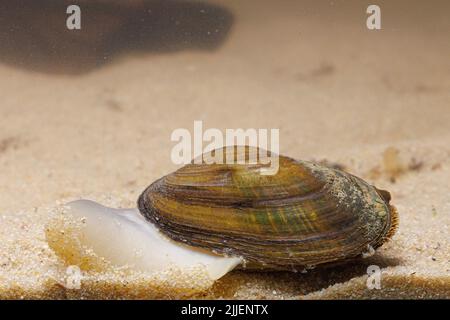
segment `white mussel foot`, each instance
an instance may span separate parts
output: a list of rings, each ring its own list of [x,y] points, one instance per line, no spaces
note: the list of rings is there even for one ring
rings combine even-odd
[[[171,268],[176,268],[185,272],[196,269],[203,268],[211,280],[218,279],[241,263],[242,259],[238,257],[228,257],[222,256],[176,242],[164,235],[151,223],[145,220],[136,208],[130,209],[119,209],[109,208],[89,200],[77,200],[67,204],[66,214],[82,223],[81,233],[79,237],[82,245],[91,249],[96,255],[105,259],[114,265],[121,266],[128,266],[139,271],[154,273],[167,271]]]

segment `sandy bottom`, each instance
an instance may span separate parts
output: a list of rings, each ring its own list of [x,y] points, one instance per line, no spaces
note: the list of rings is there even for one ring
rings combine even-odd
[[[365,27],[365,6],[357,2],[337,1],[318,6],[314,2],[256,1],[226,1],[221,5],[234,15],[228,37],[214,50],[181,49],[169,52],[127,50],[100,66],[75,75],[41,70],[30,71],[28,66],[0,61],[1,118],[0,141],[0,298],[272,298],[276,299],[331,298],[450,298],[450,58],[448,3],[436,1],[432,5],[399,1],[383,4],[383,31],[368,31]],[[185,278],[172,274],[156,277],[112,267],[88,271],[80,290],[69,289],[60,282],[67,276],[67,263],[54,253],[46,239],[45,226],[61,205],[70,200],[85,198],[116,207],[132,207],[142,190],[152,181],[178,168],[170,162],[171,132],[178,127],[192,130],[194,120],[203,120],[206,128],[279,128],[281,153],[300,159],[313,159],[339,163],[349,171],[390,192],[400,215],[398,233],[372,257],[344,266],[314,269],[305,273],[262,273],[235,271],[212,284],[193,277]],[[367,289],[367,269],[368,265],[378,265],[382,270],[381,289]]]

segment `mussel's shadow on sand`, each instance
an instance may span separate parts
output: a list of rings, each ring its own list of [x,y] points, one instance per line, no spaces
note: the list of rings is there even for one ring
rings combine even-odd
[[[67,74],[80,74],[85,73],[105,64],[122,54],[129,52],[145,52],[164,53],[187,49],[210,50],[218,48],[226,38],[233,22],[233,16],[227,9],[211,4],[178,0],[157,0],[109,1],[96,0],[60,1],[44,0],[40,1],[30,0],[0,0],[0,63],[5,63],[40,72]],[[67,13],[66,9],[69,4],[78,4],[81,9],[81,30],[68,30],[66,26]]]
[[[350,262],[338,265],[322,266],[306,272],[308,273],[278,272],[262,272],[234,271],[228,274],[216,282],[211,291],[212,296],[228,298],[234,297],[236,292],[244,286],[260,287],[271,292],[298,297],[302,296],[327,288],[332,285],[346,282],[354,278],[367,275],[367,268],[371,265],[376,265],[382,269],[391,266],[397,266],[402,264],[401,259],[387,257],[377,253],[372,257],[364,259],[360,259]]]

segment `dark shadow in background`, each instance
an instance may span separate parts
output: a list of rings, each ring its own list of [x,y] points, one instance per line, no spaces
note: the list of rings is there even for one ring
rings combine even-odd
[[[128,1],[115,1],[81,0],[77,1],[31,0],[0,0],[0,62],[40,72],[66,74],[81,74],[86,73],[109,62],[114,58],[128,52],[144,52],[165,53],[188,49],[213,50],[220,46],[228,34],[233,22],[233,16],[227,9],[214,5],[198,2],[166,0],[146,1],[139,0],[130,5]],[[78,4],[81,9],[82,30],[67,30],[66,25],[67,14],[66,9],[69,4]]]

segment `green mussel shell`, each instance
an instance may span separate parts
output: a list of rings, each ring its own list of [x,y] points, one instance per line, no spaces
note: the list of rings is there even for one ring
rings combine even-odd
[[[139,210],[145,218],[159,227],[160,231],[174,240],[193,246],[207,249],[219,254],[239,256],[244,257],[248,267],[272,270],[290,270],[327,263],[334,263],[358,257],[369,250],[379,248],[395,231],[397,216],[395,208],[389,204],[390,196],[387,191],[379,190],[357,177],[340,170],[305,161],[300,161],[279,155],[279,171],[274,175],[260,175],[261,164],[189,164],[151,184],[141,195],[138,201]]]

